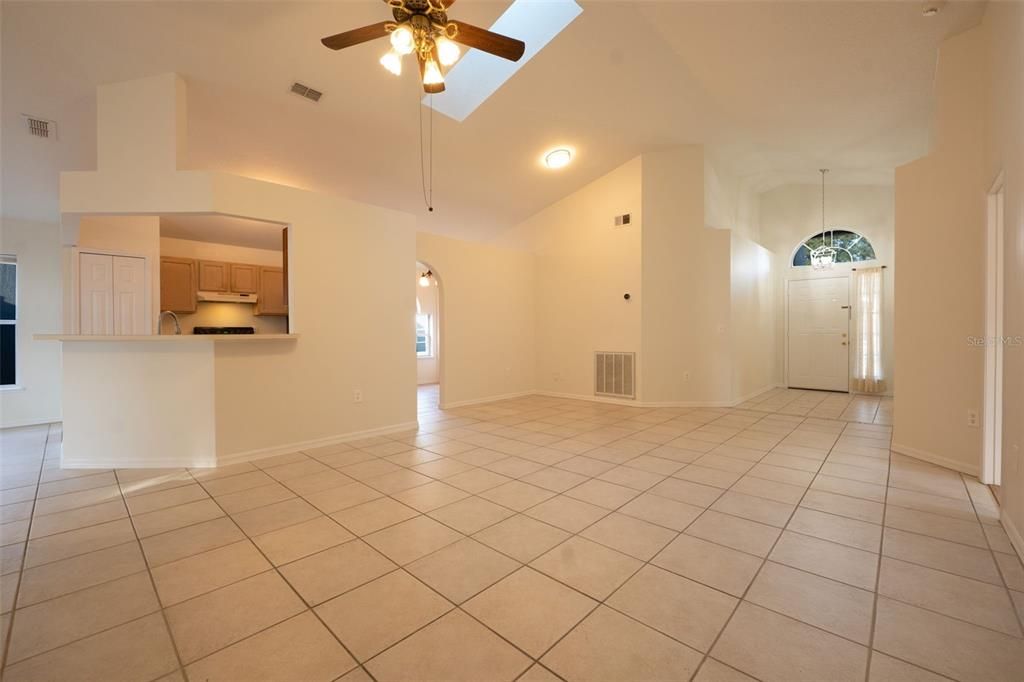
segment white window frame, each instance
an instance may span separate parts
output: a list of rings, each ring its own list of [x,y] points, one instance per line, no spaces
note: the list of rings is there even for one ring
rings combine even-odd
[[[0,385],[0,391],[9,390],[21,390],[17,382],[19,377],[19,359],[17,333],[17,323],[20,293],[18,265],[16,256],[11,254],[0,254],[0,263],[15,266],[15,316],[13,320],[0,320],[0,326],[13,326],[15,335],[14,344],[14,378],[12,383]]]
[[[424,326],[425,330],[426,350],[422,352],[417,351],[417,359],[428,359],[434,357],[434,345],[433,322],[433,316],[429,314],[425,314],[417,313],[415,319],[416,327],[420,322],[420,318],[425,318],[425,322]]]

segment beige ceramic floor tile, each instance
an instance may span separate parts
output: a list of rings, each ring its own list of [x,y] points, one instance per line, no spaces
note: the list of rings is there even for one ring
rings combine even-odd
[[[425,516],[419,516],[364,537],[365,541],[399,565],[407,564],[426,555],[461,539],[463,535]]]
[[[756,682],[755,679],[739,671],[711,658],[706,658],[700,669],[693,679],[693,682]]]
[[[620,508],[618,512],[633,517],[676,531],[682,531],[703,512],[703,508],[651,494],[642,494]]]
[[[478,682],[482,680],[513,680],[531,665],[530,659],[461,611],[453,611],[404,640],[368,663],[367,668],[378,682],[395,682],[407,680],[411,669],[417,671],[417,677],[423,680],[444,680],[452,682]]]
[[[517,511],[522,511],[554,496],[551,491],[519,481],[510,481],[510,482],[484,492],[480,496],[498,504]]]
[[[368,501],[382,497],[382,493],[362,483],[356,482],[303,496],[307,501],[325,514],[329,514],[361,504]]]
[[[891,657],[874,650],[871,657],[870,669],[868,678],[869,682],[942,682],[947,679],[918,667]]]
[[[761,680],[782,682],[790,680],[844,682],[861,682],[865,676],[868,652],[866,648],[821,630],[754,605],[744,601],[739,607],[712,650],[712,655],[723,662]]]
[[[638,490],[625,486],[594,479],[568,490],[564,495],[580,500],[611,510],[617,509],[631,500],[639,494]]]
[[[874,593],[870,592],[769,561],[765,564],[745,596],[746,600],[863,644],[869,644],[874,603]]]
[[[397,570],[316,607],[317,613],[359,661],[365,661],[452,609],[453,605],[404,571]]]
[[[36,538],[52,535],[111,521],[129,516],[124,503],[120,498],[112,501],[92,506],[73,509],[67,511],[44,515],[36,515],[33,520],[29,537]]]
[[[444,482],[459,489],[472,494],[478,494],[484,491],[489,490],[510,481],[509,477],[480,468],[462,472],[444,479]]]
[[[794,505],[732,491],[727,491],[712,505],[710,509],[781,528],[785,526],[794,510]]]
[[[745,519],[709,510],[704,513],[685,530],[686,534],[762,557],[766,557],[781,531],[777,528]]]
[[[18,606],[22,607],[146,570],[146,565],[137,542],[129,542],[124,544],[28,569],[23,572],[18,593]]]
[[[154,567],[232,543],[244,539],[245,535],[228,516],[216,519],[180,529],[142,539],[141,543],[150,566]]]
[[[503,553],[522,562],[528,562],[570,537],[570,534],[562,530],[520,514],[503,521],[475,534],[474,538]]]
[[[108,682],[130,682],[136,680],[151,680],[177,669],[179,664],[162,615],[155,613],[107,630],[11,666],[4,670],[4,679],[10,682],[40,682],[46,680],[55,682],[75,680],[92,680]]]
[[[557,493],[561,493],[589,479],[586,476],[554,467],[548,467],[523,477],[523,481]]]
[[[247,682],[274,682],[278,680],[329,681],[354,668],[357,664],[312,612],[305,612],[219,651],[188,666],[187,671],[190,679],[212,682],[231,682],[243,680]]]
[[[127,497],[126,501],[129,511],[133,516],[144,513],[209,498],[207,493],[197,482],[169,489]]]
[[[428,512],[468,497],[468,493],[455,487],[439,481],[435,481],[430,483],[393,494],[395,499],[421,512]]]
[[[720,545],[684,534],[679,536],[673,541],[652,560],[653,564],[730,594],[737,596],[742,596],[762,564],[760,558]]]
[[[879,596],[874,643],[875,648],[892,656],[955,679],[1000,682],[1015,682],[1020,680],[1020,671],[1024,669],[1024,640],[1023,640]]]
[[[513,515],[513,511],[501,506],[478,497],[470,497],[432,511],[429,516],[464,534],[471,534],[493,525]]]
[[[617,512],[613,512],[595,523],[580,534],[582,536],[646,562],[665,547],[677,534],[676,532]]]
[[[609,513],[605,508],[563,495],[558,495],[539,504],[529,509],[524,513],[529,516],[572,533],[577,533]]]
[[[996,585],[1002,585],[1002,578],[990,551],[904,531],[893,528],[886,528],[884,532],[883,555],[972,578]]]
[[[981,527],[977,520],[967,521],[919,511],[893,506],[888,507],[885,522],[887,527],[892,527],[929,536],[969,545],[983,549],[987,549],[988,545]]]
[[[214,497],[218,504],[229,514],[235,514],[291,499],[296,497],[295,492],[283,485],[273,481],[269,484],[234,492]]]
[[[878,555],[851,547],[788,531],[784,531],[769,558],[773,561],[867,590],[874,591],[877,577]]]
[[[788,530],[872,552],[879,552],[881,537],[881,526],[857,520],[804,508],[800,508],[795,512],[791,521],[787,526]]]
[[[317,509],[301,498],[295,498],[232,515],[233,519],[245,533],[251,537],[265,534],[278,529],[298,524],[317,517],[321,515]]]
[[[143,538],[210,520],[224,515],[222,509],[212,500],[206,499],[139,515],[133,518],[133,523],[139,537]]]
[[[704,653],[709,649],[735,608],[737,599],[683,577],[653,566],[645,566],[606,601],[608,605]]]
[[[600,682],[685,680],[690,678],[701,662],[701,656],[698,652],[606,607],[600,607],[540,660],[546,666],[563,678],[570,681],[581,680]]]
[[[7,658],[9,664],[64,645],[106,629],[157,611],[159,607],[148,573],[142,572],[17,610],[13,623]]]
[[[254,537],[253,541],[274,565],[281,565],[351,540],[354,536],[329,517],[320,516],[311,520]]]
[[[29,541],[26,548],[25,569],[46,563],[121,544],[134,540],[136,536],[131,523],[127,518]]]
[[[598,600],[603,600],[640,568],[642,562],[626,555],[580,537],[575,537],[570,539],[531,562],[532,567]]]
[[[305,609],[302,601],[281,577],[275,571],[269,571],[167,608],[165,613],[183,663],[188,664],[301,612]]]
[[[597,602],[529,568],[525,567],[465,603],[464,609],[532,656],[540,656],[593,609]]]
[[[269,569],[271,566],[249,539],[238,542],[157,567],[152,570],[153,579],[162,603],[166,607],[231,584]]]
[[[355,540],[307,557],[281,567],[280,572],[309,605],[315,605],[372,580],[394,569],[396,565],[364,542]]]
[[[1004,588],[885,557],[881,563],[879,583],[879,594],[1011,635],[1021,637],[1021,631],[1012,602]]]
[[[493,584],[519,567],[519,563],[472,539],[466,538],[420,559],[406,566],[408,571],[454,603],[459,604]]]
[[[351,532],[359,536],[363,536],[412,518],[418,516],[420,512],[389,497],[383,497],[336,512],[330,516]]]

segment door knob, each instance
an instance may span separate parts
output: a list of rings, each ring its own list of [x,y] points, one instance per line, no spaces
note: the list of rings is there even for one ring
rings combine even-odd
[[[840,343],[842,344],[840,345],[846,346],[848,342],[844,341]]]

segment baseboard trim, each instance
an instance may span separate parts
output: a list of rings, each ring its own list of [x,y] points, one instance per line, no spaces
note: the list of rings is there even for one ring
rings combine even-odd
[[[38,420],[31,420],[7,423],[0,424],[0,430],[12,429],[55,424],[60,424],[62,420],[59,416],[54,418]]]
[[[307,449],[332,445],[360,439],[418,429],[418,421],[412,421],[392,425],[309,440],[285,444],[259,449],[219,456],[216,459],[216,466],[223,466],[285,454]]]
[[[773,384],[752,392],[735,400],[725,401],[667,401],[663,402],[645,401],[623,399],[540,390],[532,392],[532,394],[550,397],[619,405],[646,408],[732,408],[780,386]]]
[[[1002,506],[1000,506],[1000,521],[1009,538],[1011,543],[1021,560],[1024,561],[1024,539],[1014,523],[1006,514]]]
[[[894,442],[889,446],[892,451],[904,455],[974,476],[978,476],[980,472],[980,464],[975,464],[971,465],[943,456]]]
[[[512,399],[538,394],[538,391],[524,391],[487,397],[453,402],[446,402],[438,406],[441,409],[451,409],[481,404],[486,403]]]

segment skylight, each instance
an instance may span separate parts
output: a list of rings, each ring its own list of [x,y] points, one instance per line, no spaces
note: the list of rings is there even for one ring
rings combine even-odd
[[[524,41],[526,45],[525,53],[518,62],[513,62],[476,50],[470,50],[445,76],[445,93],[438,95],[424,97],[423,103],[437,111],[458,121],[462,122],[579,15],[584,10],[573,0],[515,0],[489,29],[495,32]]]

